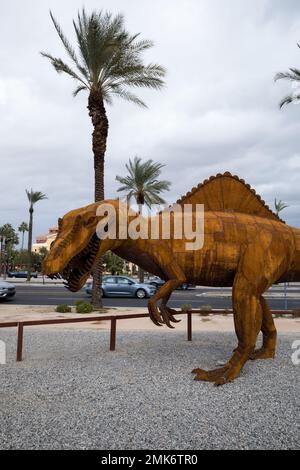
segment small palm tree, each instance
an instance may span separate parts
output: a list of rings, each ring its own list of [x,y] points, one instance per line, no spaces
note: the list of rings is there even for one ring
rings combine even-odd
[[[299,101],[300,99],[300,70],[295,68],[290,68],[288,72],[280,72],[275,75],[275,81],[282,79],[289,80],[294,85],[295,91],[295,92],[288,95],[281,100],[279,104],[279,105],[281,109],[284,105]],[[296,45],[300,48],[299,44]]]
[[[144,204],[150,207],[154,204],[164,204],[166,201],[159,195],[165,191],[169,191],[171,183],[169,181],[163,180],[159,181],[158,179],[161,173],[161,169],[166,165],[154,162],[150,159],[144,162],[142,162],[141,158],[136,156],[133,160],[129,159],[129,163],[125,165],[128,174],[126,177],[117,175],[115,180],[122,184],[117,190],[119,192],[125,192],[128,203],[134,198],[139,208],[140,213]]]
[[[125,192],[128,203],[133,199],[135,200],[139,208],[139,213],[142,214],[142,209],[144,204],[149,207],[154,204],[164,204],[166,201],[159,195],[165,191],[169,191],[171,183],[169,181],[163,180],[159,181],[161,170],[164,166],[163,164],[154,162],[150,159],[142,163],[141,158],[136,156],[133,160],[129,159],[129,163],[125,165],[129,175],[125,176],[126,177],[116,175],[116,180],[122,185],[116,190],[119,192]],[[139,267],[139,279],[141,283],[144,279],[144,271]]]
[[[38,202],[42,200],[47,199],[46,195],[39,191],[33,191],[33,189],[29,190],[25,189],[28,198],[29,204],[29,220],[28,243],[28,266],[27,281],[30,281],[31,277],[32,253],[32,244],[33,224],[33,219],[34,205]]]
[[[66,74],[77,82],[77,87],[73,92],[74,97],[82,90],[88,91],[88,108],[94,130],[93,131],[92,144],[94,159],[95,201],[100,201],[104,199],[104,160],[108,131],[108,123],[105,104],[111,104],[115,97],[121,98],[143,107],[146,107],[145,103],[129,89],[133,88],[147,88],[160,89],[164,85],[163,78],[166,70],[158,64],[143,65],[142,54],[154,45],[151,41],[139,39],[139,34],[130,35],[125,29],[123,16],[119,14],[115,16],[107,12],[92,12],[89,16],[83,9],[73,24],[77,41],[79,56],[75,51],[50,11],[51,18],[72,66],[66,62],[47,53],[42,52],[43,57],[48,58],[57,72]],[[94,268],[92,304],[96,308],[101,307],[101,283],[102,263],[101,262]]]
[[[280,200],[277,201],[276,197],[274,203],[275,211],[277,215],[278,216],[281,211],[290,206],[287,205],[287,204]]]
[[[29,228],[28,229],[28,225],[27,223],[23,221],[20,225],[18,229],[19,232],[23,234],[22,235],[21,250],[23,251],[24,245],[24,236],[25,232],[28,232]]]

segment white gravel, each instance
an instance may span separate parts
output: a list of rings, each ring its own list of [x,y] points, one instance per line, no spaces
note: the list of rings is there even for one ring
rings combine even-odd
[[[12,329],[0,330],[0,339],[7,342],[7,365],[0,365],[0,449],[7,449],[211,449],[300,449],[299,410],[299,380],[300,366],[293,366],[291,359],[291,344],[299,335],[280,335],[276,360],[248,362],[240,378],[230,384],[218,388],[208,383],[195,382],[190,371],[195,367],[211,368],[230,356],[237,339],[230,333],[194,333],[193,343],[187,343],[183,331],[171,335],[166,329],[158,332],[118,332],[117,352],[108,352],[108,332],[27,328],[24,334],[24,362],[15,363],[16,332]]]

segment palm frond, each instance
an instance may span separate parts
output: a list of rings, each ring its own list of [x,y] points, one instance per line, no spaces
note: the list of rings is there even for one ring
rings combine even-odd
[[[274,80],[277,81],[277,80],[284,79],[292,81],[300,81],[300,71],[296,69],[290,69],[290,72],[280,72],[275,75]]]
[[[22,222],[18,228],[19,233],[20,232],[24,232],[23,233],[27,231],[28,231],[28,224],[26,222]]]
[[[128,174],[124,176],[117,175],[116,179],[121,185],[116,191],[126,193],[128,200],[135,199],[137,203],[144,203],[149,206],[153,204],[161,204],[165,203],[164,199],[161,197],[161,193],[170,189],[171,182],[164,180],[159,180],[161,170],[164,166],[163,164],[156,162],[150,159],[144,162],[142,162],[141,158],[136,156],[133,160],[129,158],[129,162],[125,166]]]
[[[280,110],[283,106],[291,103],[296,100],[295,96],[293,95],[288,95],[282,99],[279,104],[279,105]]]
[[[40,191],[33,191],[32,187],[30,191],[26,189],[26,192],[28,200],[31,206],[40,201],[41,200],[48,199],[46,195]]]
[[[293,80],[297,80],[296,81],[300,80],[300,70],[295,68],[290,68],[290,70],[292,73],[293,78],[294,76]]]
[[[87,89],[87,86],[83,85],[81,85],[77,87],[73,92],[73,97],[76,97],[79,92]]]
[[[111,93],[111,94],[130,102],[131,102],[141,107],[147,108],[147,106],[144,101],[143,101],[137,96],[131,92],[125,90],[121,88],[115,88]],[[109,98],[110,94],[105,92],[104,97],[107,102],[107,98]]]
[[[276,197],[274,203],[275,210],[277,214],[277,215],[283,210],[288,207],[289,207],[286,203],[280,200],[277,201]]]
[[[78,49],[78,54],[63,32],[58,22],[50,10],[51,19],[67,54],[75,66],[74,68],[70,66],[63,60],[42,51],[42,56],[48,58],[55,69],[59,73],[65,73],[80,83],[73,93],[74,97],[81,91],[86,88],[90,89],[94,88],[99,90],[107,103],[112,104],[112,99],[116,96],[144,107],[147,105],[129,89],[133,87],[142,87],[159,89],[164,86],[164,78],[166,71],[163,67],[157,64],[143,64],[142,54],[153,46],[153,42],[145,39],[140,39],[140,33],[134,34],[129,34],[124,27],[124,18],[122,14],[113,15],[109,12],[93,11],[88,15],[84,8],[77,14],[77,20],[73,22]]]
[[[88,69],[85,69],[80,63],[75,52],[75,51],[66,37],[63,32],[59,24],[52,14],[51,9],[50,11],[50,16],[54,25],[55,28],[60,38],[67,53],[76,66],[79,71],[84,77],[87,81],[89,80],[89,76]]]
[[[41,55],[49,59],[52,65],[55,69],[57,73],[65,73],[81,83],[87,88],[89,87],[88,83],[87,83],[73,70],[64,62],[60,58],[56,58],[47,53],[41,51]]]

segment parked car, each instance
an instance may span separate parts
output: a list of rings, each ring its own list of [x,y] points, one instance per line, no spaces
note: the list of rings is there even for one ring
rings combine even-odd
[[[104,276],[102,282],[102,297],[136,297],[142,299],[147,297],[151,297],[156,291],[156,287],[152,285],[144,283],[140,283],[128,277],[122,276]],[[86,294],[91,295],[92,291],[92,282],[87,282],[85,290]]]
[[[195,288],[196,286],[195,284],[185,283],[182,284],[182,285],[177,288],[177,289],[182,290],[187,290],[191,288]]]
[[[152,277],[150,277],[147,282],[152,285],[156,286],[157,290],[165,284],[165,281],[162,279],[156,276]],[[190,288],[195,288],[196,286],[194,284],[184,283],[182,285],[177,288],[177,289],[181,290],[187,290]]]
[[[150,277],[146,282],[154,286],[158,289],[164,285],[165,283],[165,281],[157,276],[153,276],[155,277]]]
[[[15,286],[12,284],[5,281],[1,281],[0,279],[0,299],[10,298],[14,296],[16,291]]]
[[[8,271],[7,274],[8,277],[11,278],[27,278],[28,272],[26,271]],[[32,278],[37,278],[38,276],[38,274],[36,272],[32,272],[31,275]]]

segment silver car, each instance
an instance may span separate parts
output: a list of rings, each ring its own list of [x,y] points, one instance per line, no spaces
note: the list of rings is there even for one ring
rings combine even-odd
[[[13,297],[15,294],[16,290],[14,285],[5,281],[1,281],[0,279],[0,299],[3,299]]]
[[[151,297],[156,291],[156,287],[152,285],[138,282],[128,277],[122,276],[104,276],[102,282],[102,297],[136,297],[140,299],[143,299],[147,297]],[[92,291],[92,282],[88,282],[86,285],[85,290],[88,295],[91,295]]]

